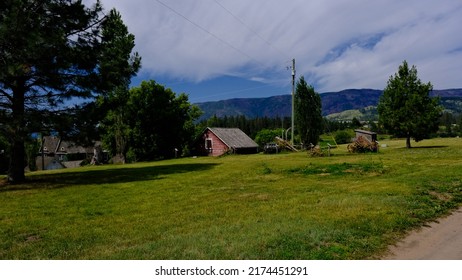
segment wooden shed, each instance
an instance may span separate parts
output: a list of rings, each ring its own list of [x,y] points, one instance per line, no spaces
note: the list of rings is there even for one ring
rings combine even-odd
[[[226,153],[247,154],[258,153],[258,144],[254,142],[251,138],[238,128],[213,128],[207,127],[197,141],[197,148],[200,155],[215,156],[219,156]]]
[[[376,142],[377,140],[377,133],[369,131],[364,130],[360,130],[359,129],[355,130],[356,135],[356,139],[360,136],[368,140],[370,141],[368,142]]]

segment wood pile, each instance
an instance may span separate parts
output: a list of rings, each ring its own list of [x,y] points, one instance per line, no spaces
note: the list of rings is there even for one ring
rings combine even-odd
[[[359,137],[355,138],[354,142],[348,145],[347,148],[349,152],[354,153],[378,152],[378,143],[375,141],[371,141],[368,139],[362,136],[357,136]]]

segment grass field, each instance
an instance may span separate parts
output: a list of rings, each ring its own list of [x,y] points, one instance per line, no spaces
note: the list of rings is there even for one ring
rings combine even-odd
[[[447,213],[462,203],[462,139],[435,139],[413,144],[414,148],[406,150],[404,140],[382,142],[388,145],[377,154],[347,154],[345,145],[335,149],[332,157],[312,158],[305,153],[229,156],[218,158],[189,158],[137,164],[97,166],[28,174],[28,183],[21,185],[0,185],[0,259],[375,259],[384,253],[388,245],[394,243],[408,230]]]

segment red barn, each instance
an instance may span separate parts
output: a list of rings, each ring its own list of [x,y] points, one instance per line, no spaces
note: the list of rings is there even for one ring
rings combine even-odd
[[[258,144],[254,142],[251,138],[238,128],[211,128],[207,127],[201,135],[197,143],[198,152],[202,155],[213,156],[219,156],[229,152],[231,153],[244,154],[258,153]]]

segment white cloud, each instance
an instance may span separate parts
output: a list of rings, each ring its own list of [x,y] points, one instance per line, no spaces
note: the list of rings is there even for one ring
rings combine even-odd
[[[136,35],[137,50],[143,58],[143,74],[152,76],[163,75],[180,80],[199,81],[223,75],[234,75],[252,80],[273,81],[287,75],[285,67],[290,65],[290,59],[295,58],[297,63],[297,74],[309,77],[319,92],[363,87],[383,88],[390,75],[396,72],[403,59],[416,66],[423,82],[430,81],[438,88],[461,87],[460,74],[462,70],[462,38],[459,34],[462,21],[462,2],[450,0],[435,1],[431,0],[381,0],[377,1],[361,0],[340,0],[336,1],[316,0],[309,1],[297,0],[290,1],[274,0],[198,0],[194,1],[160,0],[171,9],[154,0],[101,0],[106,9],[117,7],[130,31]],[[229,11],[224,10],[216,1],[225,7]]]

